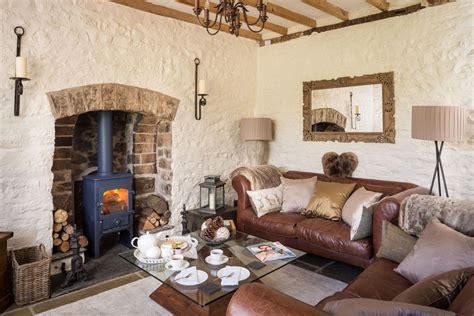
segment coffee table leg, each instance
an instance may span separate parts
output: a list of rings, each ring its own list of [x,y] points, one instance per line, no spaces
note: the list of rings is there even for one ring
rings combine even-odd
[[[201,307],[191,300],[165,284],[163,284],[150,295],[150,298],[160,305],[162,306],[175,315],[188,315],[205,316],[210,315],[215,316],[225,315],[229,302],[233,294],[229,294],[221,298],[205,307]]]

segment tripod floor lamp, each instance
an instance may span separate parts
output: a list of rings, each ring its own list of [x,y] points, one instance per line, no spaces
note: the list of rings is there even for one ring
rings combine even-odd
[[[424,140],[429,140],[434,141],[436,153],[436,164],[430,188],[431,195],[437,179],[438,192],[441,197],[442,194],[442,184],[443,184],[446,197],[449,197],[446,181],[441,158],[444,142],[454,142],[463,140],[465,120],[465,112],[462,107],[450,106],[412,106],[412,138]]]

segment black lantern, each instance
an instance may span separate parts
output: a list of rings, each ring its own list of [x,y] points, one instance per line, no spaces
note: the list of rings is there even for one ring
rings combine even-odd
[[[225,189],[224,191],[225,182],[221,181],[219,176],[213,175],[205,176],[204,182],[199,184],[200,188],[200,211],[206,212],[210,212],[214,213],[218,210],[224,208],[225,204]]]

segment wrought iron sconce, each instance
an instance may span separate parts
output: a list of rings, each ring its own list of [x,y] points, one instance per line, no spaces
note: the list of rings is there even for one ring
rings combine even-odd
[[[16,34],[17,38],[16,60],[15,65],[15,76],[9,78],[15,81],[15,86],[14,109],[14,116],[19,116],[20,108],[20,97],[23,93],[23,86],[22,81],[26,81],[31,80],[27,76],[27,61],[25,57],[20,57],[21,49],[21,38],[25,32],[24,27],[18,26],[14,28],[14,33]]]
[[[197,120],[201,120],[201,107],[206,106],[207,102],[205,97],[209,94],[206,93],[206,81],[204,80],[198,80],[198,68],[200,63],[200,59],[195,57],[194,61],[195,65],[195,119]],[[200,97],[199,99],[198,101],[198,97]]]

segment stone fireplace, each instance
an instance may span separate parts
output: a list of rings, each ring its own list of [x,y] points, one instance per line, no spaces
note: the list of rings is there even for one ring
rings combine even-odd
[[[170,205],[172,185],[172,138],[171,123],[175,117],[179,101],[161,93],[140,88],[117,84],[95,84],[47,93],[55,120],[55,146],[52,171],[54,175],[52,191],[54,209],[67,209],[71,224],[75,223],[82,229],[84,225],[83,178],[97,173],[97,122],[96,115],[98,111],[110,110],[113,114],[112,137],[112,168],[114,173],[131,173],[133,177],[133,204],[135,224],[135,234],[144,233],[143,216],[149,215],[147,203],[151,196],[156,199],[158,197]],[[166,224],[170,215],[168,210],[164,218],[156,223]]]

